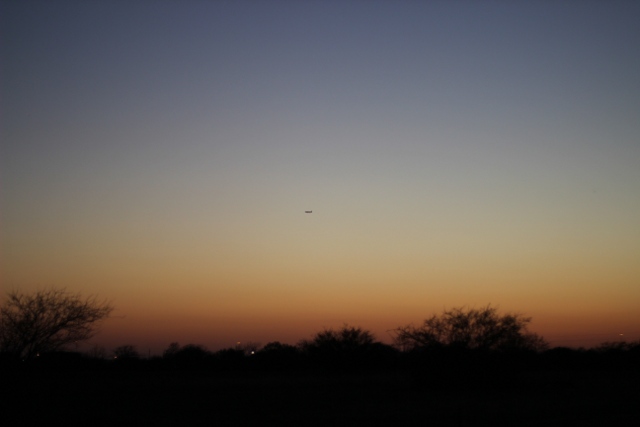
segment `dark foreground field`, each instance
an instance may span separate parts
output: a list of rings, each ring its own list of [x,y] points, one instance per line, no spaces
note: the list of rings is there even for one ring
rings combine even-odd
[[[640,420],[640,375],[636,370],[576,371],[539,370],[518,373],[494,383],[487,379],[466,379],[459,376],[448,382],[447,375],[416,375],[405,371],[357,374],[309,372],[209,372],[125,369],[46,370],[3,370],[1,387],[2,426],[64,425],[69,426],[340,426],[557,426],[632,426]]]

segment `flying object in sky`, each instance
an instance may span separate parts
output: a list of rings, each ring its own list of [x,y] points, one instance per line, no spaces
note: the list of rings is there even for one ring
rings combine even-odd
[[[305,213],[309,214],[313,212],[310,210],[309,211],[305,211]]]

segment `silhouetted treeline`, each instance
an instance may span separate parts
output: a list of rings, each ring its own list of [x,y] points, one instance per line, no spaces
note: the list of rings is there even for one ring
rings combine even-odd
[[[77,308],[78,302],[63,292],[50,292],[27,296],[15,295],[15,305],[8,304],[2,311],[3,317],[0,339],[0,360],[3,366],[22,367],[26,369],[57,368],[193,370],[219,372],[317,372],[330,373],[405,372],[416,378],[455,384],[456,380],[487,382],[507,380],[515,373],[535,370],[640,369],[640,341],[631,343],[606,343],[591,349],[550,348],[545,340],[527,329],[530,318],[511,313],[500,314],[495,307],[471,308],[455,308],[427,318],[421,325],[407,325],[394,329],[394,346],[376,340],[372,333],[361,328],[345,325],[338,329],[326,329],[294,345],[272,342],[263,346],[251,342],[212,352],[202,345],[171,343],[160,356],[141,355],[133,345],[121,345],[109,353],[104,349],[96,347],[85,354],[59,351],[58,340],[32,338],[49,317],[59,318],[58,306]],[[15,351],[16,343],[34,343],[34,351]],[[33,320],[30,316],[32,305],[43,320]],[[80,311],[94,308],[91,300],[80,307]],[[56,324],[49,331],[61,334],[60,326]]]
[[[97,346],[85,353],[57,351],[17,352],[12,345],[0,345],[0,396],[8,409],[2,414],[11,426],[64,423],[68,425],[271,425],[276,426],[323,425],[470,425],[634,425],[640,415],[636,407],[640,381],[640,341],[607,343],[590,349],[550,348],[542,338],[527,331],[529,319],[516,314],[501,315],[491,307],[479,309],[453,309],[427,319],[423,324],[396,328],[393,346],[379,341],[367,330],[346,325],[339,329],[326,329],[293,345],[273,341],[263,346],[248,342],[214,352],[201,345],[170,343],[160,355],[141,354],[132,344],[121,345],[111,351]],[[31,341],[23,328],[1,329],[6,344]]]
[[[192,370],[218,372],[313,372],[338,373],[405,372],[414,376],[435,379],[445,376],[448,381],[456,377],[481,380],[521,372],[540,370],[552,371],[617,370],[640,370],[640,342],[625,342],[607,343],[591,349],[558,347],[541,352],[525,351],[504,352],[461,348],[453,346],[437,346],[402,351],[393,346],[371,340],[345,343],[330,336],[323,336],[321,340],[303,341],[295,346],[272,341],[259,349],[249,352],[242,348],[228,348],[216,351],[208,351],[204,346],[192,344],[181,346],[174,342],[161,356],[141,357],[132,346],[119,346],[113,356],[106,358],[87,353],[58,351],[42,354],[34,359],[22,361],[4,355],[0,356],[0,362],[4,368],[32,369],[165,370]]]

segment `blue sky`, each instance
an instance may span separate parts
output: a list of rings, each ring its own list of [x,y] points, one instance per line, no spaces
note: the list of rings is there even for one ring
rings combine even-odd
[[[250,324],[273,325],[259,340],[289,340],[301,331],[350,322],[379,331],[424,318],[444,307],[493,304],[532,315],[546,334],[586,334],[637,328],[640,296],[640,119],[640,6],[635,2],[502,2],[278,1],[266,2],[1,2],[1,106],[2,288],[29,290],[44,286],[62,286],[111,298],[130,321],[108,330],[141,330],[130,339],[141,341],[152,332],[159,336],[149,346],[164,342],[152,325],[159,318],[183,319],[182,335],[215,312],[236,335],[250,335]],[[227,341],[226,331],[215,329],[191,338],[215,347]],[[153,305],[144,295],[157,295]]]

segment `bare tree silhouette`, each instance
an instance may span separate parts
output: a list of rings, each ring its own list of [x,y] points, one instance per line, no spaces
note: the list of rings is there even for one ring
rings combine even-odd
[[[108,302],[98,301],[96,297],[83,298],[78,294],[72,294],[63,289],[59,290],[53,289],[38,291],[33,294],[25,294],[14,291],[8,293],[8,297],[0,309],[0,351],[18,357],[30,359],[41,353],[61,350],[67,345],[91,338],[97,330],[97,323],[109,316],[113,308]]]

